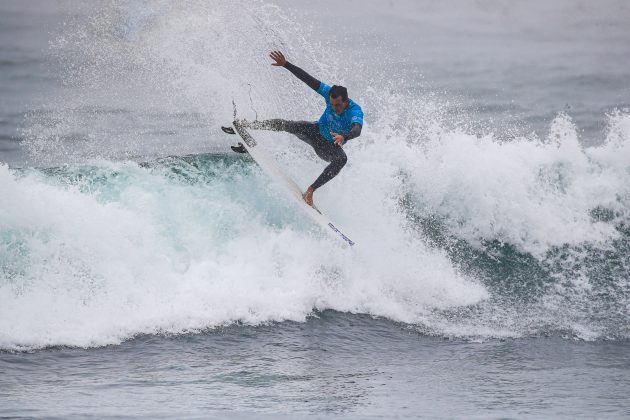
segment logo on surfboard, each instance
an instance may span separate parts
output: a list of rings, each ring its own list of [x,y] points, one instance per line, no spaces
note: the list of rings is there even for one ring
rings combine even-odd
[[[350,246],[353,246],[354,245],[354,241],[353,241],[344,234],[338,229],[330,222],[329,221],[328,225],[334,232],[339,234]]]

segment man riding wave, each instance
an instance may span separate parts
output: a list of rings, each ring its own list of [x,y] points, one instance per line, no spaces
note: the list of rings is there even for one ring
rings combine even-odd
[[[288,132],[294,135],[311,146],[319,157],[329,163],[320,176],[311,184],[302,196],[308,205],[313,205],[313,192],[335,177],[347,162],[347,157],[342,147],[348,140],[358,137],[361,133],[363,122],[363,112],[360,106],[348,98],[347,88],[340,86],[331,86],[319,81],[300,68],[287,61],[281,51],[272,51],[269,56],[276,62],[271,65],[286,68],[297,77],[318,93],[323,96],[326,102],[326,107],[318,122],[298,121],[290,121],[278,119],[251,122],[247,124],[249,128]]]

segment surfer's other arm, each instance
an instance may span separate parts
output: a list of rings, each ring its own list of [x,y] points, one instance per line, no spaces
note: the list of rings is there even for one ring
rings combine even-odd
[[[297,77],[311,88],[316,91],[318,91],[321,82],[310,75],[306,72],[300,68],[287,61],[282,52],[278,51],[272,51],[269,56],[276,62],[271,64],[274,66],[280,66],[286,68]]]
[[[362,125],[355,122],[352,126],[351,130],[346,134],[342,134],[331,132],[331,136],[333,137],[334,143],[340,146],[344,144],[348,140],[361,136]]]

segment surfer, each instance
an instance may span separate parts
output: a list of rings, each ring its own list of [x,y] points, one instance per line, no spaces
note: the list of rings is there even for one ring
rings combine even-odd
[[[269,57],[275,61],[272,65],[285,68],[319,94],[323,96],[326,102],[326,107],[318,122],[300,121],[292,121],[277,119],[251,122],[247,124],[249,128],[288,132],[294,135],[311,146],[319,157],[329,163],[320,176],[311,184],[303,195],[305,202],[313,206],[313,192],[336,176],[345,165],[347,161],[347,157],[342,147],[347,141],[360,136],[363,123],[363,113],[361,107],[349,98],[346,87],[335,85],[331,86],[319,81],[300,68],[289,62],[280,51],[272,51]]]

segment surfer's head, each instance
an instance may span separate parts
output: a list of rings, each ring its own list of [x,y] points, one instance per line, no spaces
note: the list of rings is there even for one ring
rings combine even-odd
[[[348,105],[349,100],[347,91],[346,87],[335,85],[330,88],[329,95],[330,102],[334,112],[337,114],[341,114],[345,110]]]

